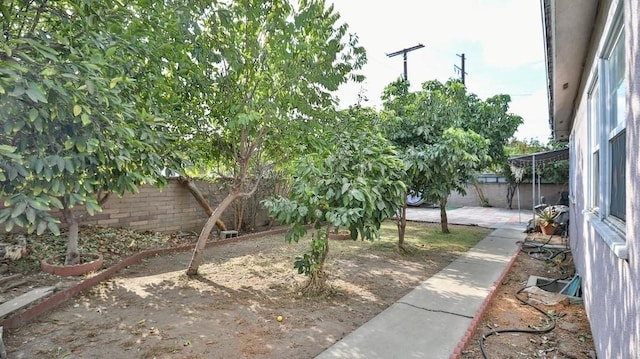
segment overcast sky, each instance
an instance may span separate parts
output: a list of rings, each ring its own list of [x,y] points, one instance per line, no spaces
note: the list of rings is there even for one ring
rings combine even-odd
[[[340,13],[342,21],[349,24],[350,32],[359,35],[360,44],[367,49],[368,63],[362,71],[367,79],[364,84],[343,86],[338,93],[343,107],[356,103],[358,91],[363,88],[369,100],[368,105],[381,105],[380,97],[383,87],[403,74],[403,62],[402,55],[389,58],[387,54],[422,43],[426,47],[408,53],[408,77],[413,89],[418,89],[421,83],[435,79],[443,82],[452,77],[460,77],[454,71],[454,65],[460,65],[460,58],[456,55],[464,53],[466,57],[466,83],[468,90],[483,99],[498,94],[510,94],[512,99],[510,111],[525,118],[515,137],[522,139],[535,138],[545,143],[549,137],[548,112],[540,0],[333,0],[336,11]]]

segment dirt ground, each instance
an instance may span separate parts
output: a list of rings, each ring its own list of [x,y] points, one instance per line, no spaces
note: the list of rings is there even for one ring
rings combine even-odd
[[[207,249],[199,277],[189,279],[183,274],[191,257],[191,252],[153,258],[130,267],[26,327],[4,332],[9,358],[312,358],[383,310],[420,283],[439,271],[461,253],[432,249],[428,255],[400,255],[391,246],[379,243],[344,241],[331,241],[328,269],[330,273],[331,294],[321,298],[307,298],[295,289],[306,279],[292,270],[294,257],[306,250],[307,241],[290,245],[283,243],[282,234],[228,244]],[[557,329],[543,336],[505,334],[488,338],[486,345],[492,358],[587,358],[592,347],[588,323],[582,307],[574,304],[555,308],[556,314],[564,313]],[[512,295],[531,273],[557,278],[556,268],[564,267],[562,274],[571,270],[571,264],[549,265],[520,254],[518,260],[500,288],[472,342],[464,351],[463,358],[482,358],[477,343],[480,335],[489,329],[537,325],[541,316],[535,313],[521,314],[522,306],[516,303]]]
[[[530,275],[554,279],[559,278],[571,278],[575,273],[570,253],[557,255],[550,261],[543,261],[538,259],[553,256],[550,252],[537,253],[536,248],[525,248],[518,256],[513,266],[501,284],[480,321],[471,340],[463,351],[461,359],[483,358],[479,342],[481,337],[494,330],[517,329],[545,329],[550,322],[546,316],[516,299],[515,294],[526,285]],[[528,293],[522,292],[519,297],[532,302],[540,308],[555,317],[556,325],[550,332],[542,334],[516,333],[503,333],[487,336],[484,342],[487,357],[493,359],[523,358],[575,359],[579,358],[596,359],[589,323],[583,305],[577,300],[566,299],[555,305],[540,304],[529,298]],[[550,237],[537,234],[529,239],[543,243]],[[552,244],[562,244],[562,238],[553,235]],[[554,255],[560,250],[554,250]],[[532,252],[530,256],[527,252]]]

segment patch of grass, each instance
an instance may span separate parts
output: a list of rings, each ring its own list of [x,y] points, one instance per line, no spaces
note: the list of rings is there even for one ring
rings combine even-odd
[[[406,252],[402,252],[403,256],[407,255],[413,257],[429,257],[435,252],[446,252],[455,255],[464,253],[494,230],[480,227],[457,225],[448,225],[451,233],[443,234],[439,223],[408,222],[405,234],[405,246]],[[394,252],[394,256],[398,254],[398,236],[396,223],[390,220],[383,223],[380,233],[380,239],[372,242],[357,240],[344,240],[330,241],[330,256],[351,256],[356,255],[364,250],[377,252],[378,255],[385,256]]]
[[[453,252],[465,252],[494,230],[480,227],[457,225],[449,225],[450,234],[442,234],[440,223],[407,222],[405,234],[405,243],[406,247],[422,248]],[[398,233],[396,223],[392,221],[386,221],[381,228],[381,240],[375,244],[387,247],[390,244],[396,247],[398,240]]]

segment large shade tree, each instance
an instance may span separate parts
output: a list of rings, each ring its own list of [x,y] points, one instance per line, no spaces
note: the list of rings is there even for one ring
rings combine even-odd
[[[489,163],[488,151],[489,141],[464,125],[475,115],[464,85],[457,81],[449,81],[443,84],[438,81],[429,81],[424,83],[419,91],[411,92],[407,81],[399,80],[387,87],[383,96],[387,137],[396,145],[408,168],[407,183],[410,190],[420,195],[426,200],[439,204],[441,212],[441,226],[444,233],[449,233],[446,211],[447,198],[453,190],[464,194],[467,185],[474,177],[476,171]],[[403,209],[399,223],[399,245],[402,249],[406,217]]]
[[[463,128],[472,130],[480,135],[489,141],[488,153],[489,157],[489,161],[482,170],[496,171],[500,171],[507,163],[508,154],[505,149],[505,145],[511,140],[518,127],[523,121],[522,117],[509,112],[510,96],[502,94],[490,97],[483,101],[474,94],[468,94],[469,111],[472,115],[465,119],[462,125]],[[482,204],[487,206],[490,205],[481,188],[476,181],[471,181]]]
[[[158,72],[141,72],[145,62],[151,59],[158,43],[147,41],[131,41],[132,33],[141,39],[154,29],[151,24],[129,27],[139,5],[150,5],[145,2],[123,5],[116,1],[93,1],[68,0],[34,2],[14,1],[0,2],[2,17],[2,44],[0,48],[0,114],[2,121],[0,145],[4,152],[0,158],[0,194],[8,197],[0,214],[0,221],[10,231],[15,224],[40,233],[48,229],[58,233],[56,222],[46,211],[52,208],[60,209],[69,233],[66,264],[78,262],[78,226],[83,213],[95,214],[111,193],[135,192],[138,185],[146,183],[164,184],[162,151],[167,148],[166,123],[158,114],[157,109],[143,94]]]
[[[283,144],[291,144],[294,138],[304,143],[309,137],[310,128],[333,116],[335,101],[331,93],[342,83],[350,79],[359,79],[354,73],[365,61],[364,50],[357,45],[357,38],[347,35],[347,24],[339,24],[339,15],[323,1],[301,1],[296,4],[286,0],[227,1],[199,14],[197,31],[199,36],[192,52],[199,53],[201,45],[214,50],[218,61],[211,63],[196,62],[201,66],[212,66],[216,72],[209,75],[216,80],[212,86],[193,89],[190,94],[194,99],[189,105],[193,111],[202,112],[184,119],[190,122],[182,128],[199,131],[188,138],[204,138],[210,133],[213,140],[198,147],[203,154],[220,151],[219,156],[227,159],[232,180],[228,196],[219,204],[202,229],[187,271],[188,276],[197,274],[207,239],[217,220],[234,200],[252,195],[257,185],[268,154],[281,152]]]

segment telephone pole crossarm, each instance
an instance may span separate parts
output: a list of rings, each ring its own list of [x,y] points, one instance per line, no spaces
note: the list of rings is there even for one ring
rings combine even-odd
[[[395,57],[393,56],[403,55],[404,69],[404,80],[406,81],[408,80],[407,67],[407,53],[424,47],[424,45],[420,43],[418,45],[400,50],[395,52],[386,54],[387,57]]]
[[[464,53],[460,54],[456,54],[457,56],[461,58],[461,66],[454,65],[454,68],[461,73],[461,80],[463,84],[466,84],[465,80],[466,78],[467,73],[465,69],[465,66],[466,58]]]

